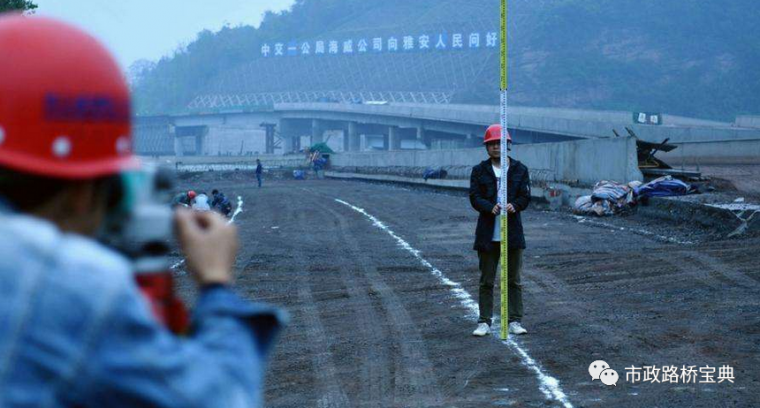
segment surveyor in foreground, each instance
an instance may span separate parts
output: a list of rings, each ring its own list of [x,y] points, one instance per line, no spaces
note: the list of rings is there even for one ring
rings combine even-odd
[[[177,338],[160,324],[136,286],[131,262],[94,240],[113,208],[122,206],[127,186],[120,174],[139,165],[131,152],[130,123],[130,100],[127,85],[113,58],[94,38],[66,24],[43,18],[0,15],[0,54],[7,63],[0,64],[0,237],[0,385],[0,407],[204,407],[244,408],[261,406],[264,365],[280,320],[278,310],[246,302],[232,291],[232,270],[238,243],[236,230],[219,215],[179,209],[176,216],[177,238],[186,257],[186,267],[200,288],[194,314],[194,330],[184,338]]]
[[[497,124],[489,127],[484,135],[484,144],[489,158],[473,167],[470,182],[469,197],[472,206],[479,214],[475,235],[474,249],[478,252],[480,276],[479,297],[479,316],[478,325],[472,335],[477,336],[485,336],[490,334],[493,315],[494,284],[500,258],[500,246],[501,236],[499,214],[506,209],[508,216],[508,310],[509,332],[513,334],[523,334],[528,333],[521,324],[523,309],[521,276],[523,251],[526,247],[520,213],[528,207],[531,197],[528,167],[508,156],[508,197],[506,206],[498,200],[499,183],[501,182],[500,144],[501,126]],[[512,137],[508,134],[508,146],[511,151]]]

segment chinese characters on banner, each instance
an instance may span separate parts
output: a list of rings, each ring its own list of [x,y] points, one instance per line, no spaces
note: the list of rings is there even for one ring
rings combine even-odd
[[[260,55],[264,57],[339,55],[346,55],[372,53],[422,52],[427,51],[474,50],[486,48],[497,48],[499,44],[498,31],[466,33],[462,32],[433,34],[407,35],[383,37],[373,37],[346,39],[319,40],[302,42],[294,41],[286,42],[266,43],[260,46]]]

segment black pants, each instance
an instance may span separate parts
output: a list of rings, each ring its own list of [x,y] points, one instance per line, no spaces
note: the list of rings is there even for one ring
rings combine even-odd
[[[493,296],[495,280],[497,273],[500,256],[500,249],[498,245],[493,245],[493,249],[489,251],[478,251],[479,263],[479,268],[481,272],[479,295],[479,323],[486,323],[491,325],[493,314]],[[508,321],[511,322],[515,321],[520,322],[523,316],[523,309],[521,276],[523,249],[508,249]]]

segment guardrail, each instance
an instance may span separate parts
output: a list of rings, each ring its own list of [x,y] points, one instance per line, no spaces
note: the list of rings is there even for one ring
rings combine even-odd
[[[195,172],[218,171],[255,171],[257,164],[250,161],[232,162],[184,163],[180,161],[175,163],[175,168],[177,172]],[[289,158],[285,159],[272,159],[261,162],[265,170],[289,168],[297,168],[305,166],[305,160],[301,158]]]

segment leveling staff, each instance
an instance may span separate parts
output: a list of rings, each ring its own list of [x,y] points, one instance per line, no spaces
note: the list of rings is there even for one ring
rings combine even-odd
[[[499,181],[501,176],[500,149],[501,125],[495,124],[488,128],[484,137],[484,142],[489,158],[472,168],[469,196],[472,207],[479,212],[474,249],[478,251],[479,267],[481,273],[479,295],[479,321],[473,336],[485,336],[489,334],[493,315],[493,288],[500,257],[500,223],[497,217],[501,212],[502,204],[498,202]],[[520,213],[528,207],[531,199],[528,167],[508,156],[508,198],[506,208],[508,215],[508,286],[509,332],[513,334],[524,334],[528,332],[521,325],[523,310],[521,276],[523,251],[526,247]],[[508,134],[508,150],[511,150],[512,137]]]

